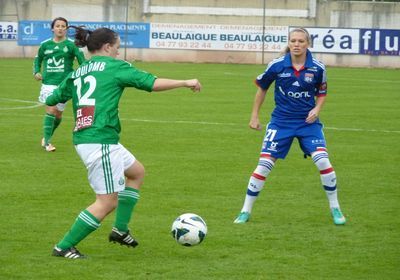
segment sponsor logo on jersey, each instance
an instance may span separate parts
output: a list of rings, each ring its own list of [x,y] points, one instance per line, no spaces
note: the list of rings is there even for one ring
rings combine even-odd
[[[302,98],[310,98],[311,96],[308,91],[295,92],[291,91],[285,92],[279,85],[279,91],[280,91],[282,95],[297,99]]]
[[[304,80],[305,82],[310,83],[312,82],[314,78],[314,74],[312,73],[305,73]]]
[[[93,106],[88,106],[86,107],[78,108],[76,112],[76,121],[74,131],[76,131],[84,129],[89,127],[92,126],[94,119],[94,113],[95,107]]]
[[[278,144],[278,142],[271,142],[270,146],[266,149],[268,150],[277,152],[277,148],[276,148]]]
[[[277,75],[279,76],[277,77],[283,78],[287,77],[291,77],[291,73],[281,73]]]
[[[294,86],[300,87],[300,85],[298,81],[294,81],[296,82],[292,83],[293,87]]]
[[[64,58],[61,58],[58,60],[54,57],[47,59],[47,71],[50,72],[63,72],[64,70]]]

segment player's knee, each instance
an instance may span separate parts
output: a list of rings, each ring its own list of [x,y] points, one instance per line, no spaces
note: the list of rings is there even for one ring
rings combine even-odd
[[[125,170],[125,176],[130,180],[139,180],[144,178],[145,174],[145,169],[143,165],[137,160],[129,167],[129,168]]]
[[[253,174],[257,174],[263,176],[263,177],[267,177],[269,173],[270,173],[274,166],[274,162],[272,159],[266,158],[260,158],[259,162]]]
[[[314,152],[311,156],[314,163],[320,171],[322,170],[326,170],[332,168],[332,166],[330,162],[328,153],[325,151],[316,151],[318,152]]]

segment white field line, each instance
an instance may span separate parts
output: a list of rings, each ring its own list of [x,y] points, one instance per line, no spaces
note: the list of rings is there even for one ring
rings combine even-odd
[[[0,101],[5,100],[3,101],[8,101],[21,103],[34,104],[32,105],[22,106],[4,107],[0,106],[0,110],[14,110],[27,109],[39,107],[44,105],[36,101],[29,101],[16,99],[4,98],[0,98]]]
[[[202,125],[225,126],[245,126],[245,124],[237,123],[233,123],[225,122],[227,123],[215,122],[201,121],[179,120],[160,120],[148,119],[126,118],[120,118],[121,121],[138,122],[156,123],[173,124],[179,124]],[[400,134],[400,131],[394,130],[365,129],[359,128],[350,128],[328,127],[324,126],[325,131],[326,130],[348,131],[355,132],[364,132],[387,133],[391,133]],[[0,110],[13,110],[34,108],[44,105],[40,103],[35,101],[29,101],[14,99],[0,98],[0,100],[10,101],[23,103],[34,104],[29,106],[21,106],[9,108],[5,108],[0,106]],[[29,117],[43,117],[43,115],[22,114],[18,114],[18,116]],[[72,119],[72,117],[68,117],[64,116],[64,118]]]

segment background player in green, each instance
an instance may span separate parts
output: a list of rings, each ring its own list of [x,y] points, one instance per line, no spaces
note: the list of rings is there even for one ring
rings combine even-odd
[[[139,189],[143,182],[144,174],[144,167],[132,154],[119,143],[120,123],[118,113],[118,104],[125,87],[133,87],[150,92],[155,91],[161,91],[183,87],[189,88],[196,92],[201,90],[201,85],[197,79],[185,80],[175,80],[158,78],[151,74],[137,69],[128,62],[116,59],[121,40],[116,32],[106,28],[102,28],[91,31],[77,27],[73,27],[77,29],[75,44],[81,47],[87,46],[89,52],[93,55],[91,59],[83,63],[79,68],[72,72],[46,100],[46,104],[50,106],[71,99],[73,108],[75,123],[73,138],[76,150],[87,168],[89,181],[96,194],[96,201],[80,213],[71,228],[60,242],[53,248],[53,255],[72,259],[85,257],[74,247],[83,239],[100,226],[100,222],[117,207],[114,226],[109,236],[109,241],[132,247],[139,245],[128,229],[134,207],[139,199]]]
[[[82,64],[85,60],[83,52],[73,43],[73,41],[67,38],[68,21],[64,18],[58,17],[52,21],[51,26],[52,31],[55,35],[51,38],[42,42],[39,48],[38,53],[34,60],[33,74],[35,79],[42,82],[39,100],[41,103],[45,103],[45,100],[73,69],[73,63],[75,58],[77,58],[79,64]],[[43,136],[41,144],[44,149],[49,152],[55,151],[57,149],[49,142],[55,130],[61,122],[63,112],[65,107],[65,103],[60,103],[53,106],[46,106],[46,113],[43,122]],[[43,64],[43,76],[41,73],[42,62]]]

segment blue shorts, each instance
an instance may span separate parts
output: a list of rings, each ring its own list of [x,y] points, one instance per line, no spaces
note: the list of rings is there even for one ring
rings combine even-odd
[[[303,121],[295,122],[277,122],[271,121],[266,128],[266,133],[263,142],[261,154],[265,156],[269,155],[275,158],[279,158],[284,159],[288,153],[294,138],[298,139],[301,148],[305,155],[310,155],[319,148],[326,148],[325,138],[323,132],[323,126],[320,122],[316,122],[309,124]]]

